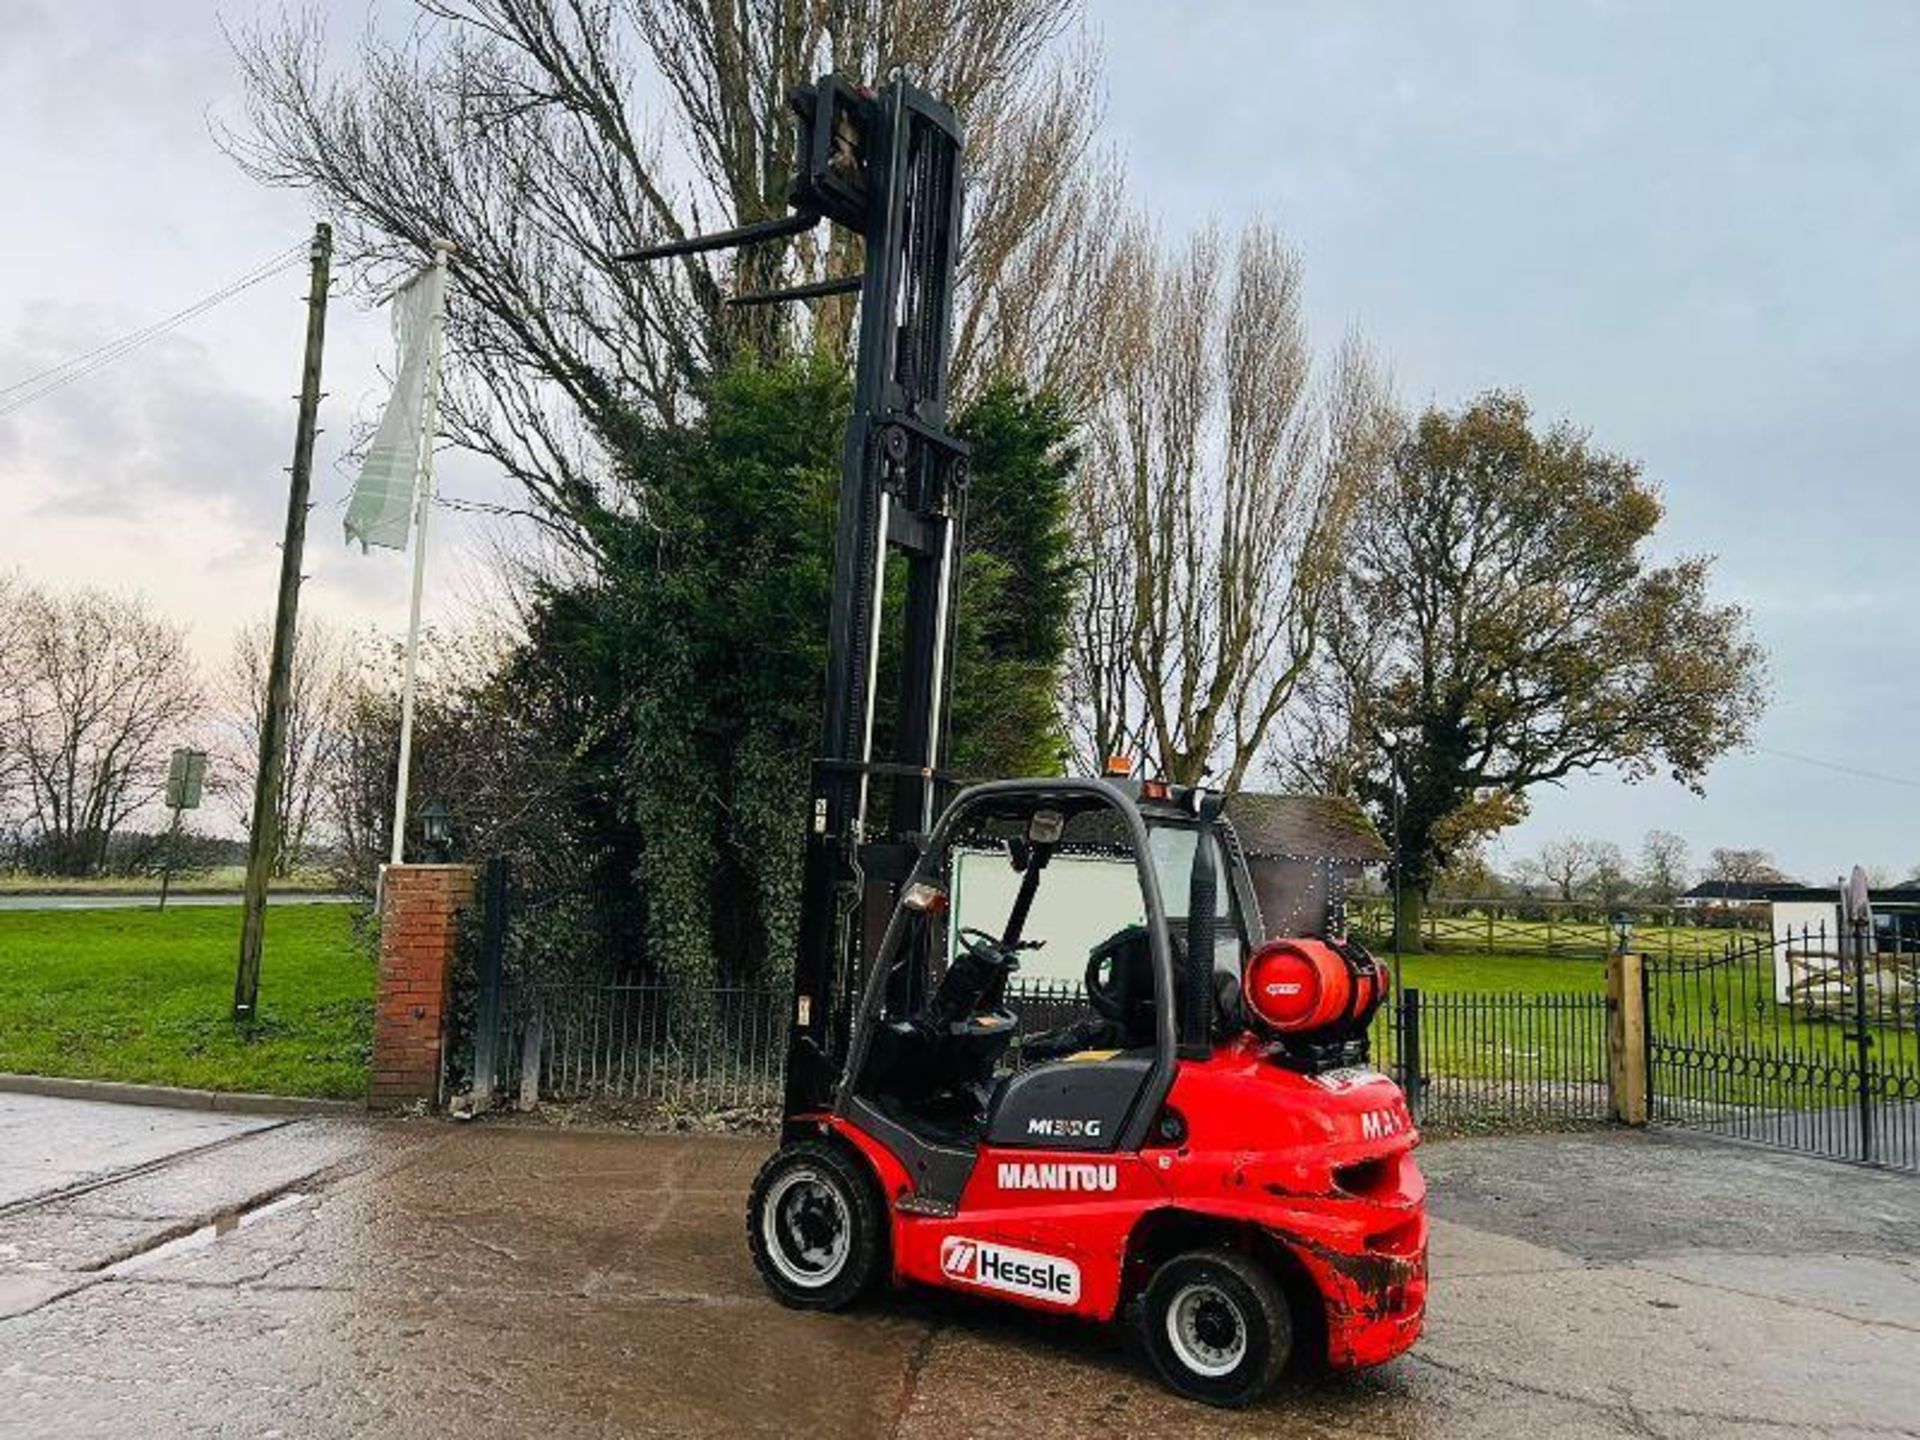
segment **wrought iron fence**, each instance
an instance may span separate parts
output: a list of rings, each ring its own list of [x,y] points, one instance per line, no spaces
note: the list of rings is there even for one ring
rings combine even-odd
[[[1428,900],[1418,926],[1421,949],[1438,953],[1535,954],[1575,958],[1602,958],[1619,948],[1614,929],[1615,912],[1594,904],[1526,900]],[[1766,933],[1765,913],[1740,910],[1705,911],[1641,906],[1619,911],[1633,923],[1633,949],[1663,958],[1717,954],[1731,938],[1752,938]],[[1383,897],[1359,897],[1346,902],[1349,928],[1369,946],[1383,950],[1391,946],[1394,930],[1392,905]]]
[[[721,1116],[743,1125],[775,1121],[782,1095],[791,997],[785,986],[678,987],[635,972],[630,934],[618,904],[581,890],[515,900],[503,863],[488,866],[478,924],[464,947],[449,1078],[452,1088],[510,1103],[541,1100],[609,1105],[660,1117]],[[1606,1000],[1598,995],[1421,992],[1403,991],[1376,1017],[1371,1038],[1374,1062],[1400,1079],[1423,1127],[1431,1132],[1555,1128],[1604,1122],[1609,1116]],[[1016,979],[1007,996],[1022,1037],[1072,1024],[1090,1014],[1080,983]]]
[[[780,1104],[790,1000],[785,989],[737,987],[680,994],[654,984],[508,986],[502,997],[486,1088],[501,1098],[624,1106],[665,1116],[719,1116],[748,1124],[774,1121]],[[1591,995],[1424,994],[1405,991],[1376,1018],[1372,1036],[1374,1063],[1400,1080],[1423,1128],[1433,1134],[1552,1129],[1605,1123],[1609,1117],[1605,1000]],[[1069,1024],[1088,1013],[1082,988],[1068,983],[1028,982],[1009,990],[1021,1037]]]
[[[502,989],[491,1048],[476,1033],[474,1087],[496,1096],[635,1104],[673,1113],[774,1112],[781,1099],[791,992],[779,987],[724,987],[687,992],[656,984],[507,984]],[[1022,1037],[1068,1024],[1087,1013],[1084,992],[1075,984],[1043,982],[1017,983],[1007,997]]]
[[[1604,996],[1577,993],[1549,994],[1427,992],[1416,988],[1403,991],[1376,1017],[1371,1037],[1374,1063],[1399,1079],[1422,1129],[1431,1134],[1561,1129],[1608,1123],[1612,1114],[1608,1080],[1607,1004]]]
[[[605,1102],[649,1107],[672,1113],[771,1112],[781,1097],[790,999],[783,987],[728,987],[689,991],[652,983],[564,984],[522,983],[504,989],[491,1064],[480,1060],[490,1093],[533,1100]]]
[[[1653,1119],[1775,1147],[1906,1170],[1920,1170],[1920,956],[1911,940],[1896,934],[1840,934],[1819,926],[1772,939],[1727,944],[1719,955],[1695,959],[1653,957],[1646,966],[1649,1081]]]

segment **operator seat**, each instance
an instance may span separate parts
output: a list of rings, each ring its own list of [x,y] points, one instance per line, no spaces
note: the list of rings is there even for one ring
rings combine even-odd
[[[994,1068],[1014,1037],[1018,1023],[1003,1001],[1008,976],[1018,965],[1013,954],[990,944],[974,943],[959,951],[922,1009],[910,1018],[887,1022],[874,1031],[865,1068],[864,1091],[918,1107],[937,1101],[939,1111],[970,1116],[979,1114]]]
[[[1129,925],[1090,950],[1085,986],[1092,1015],[1070,1025],[1024,1037],[1019,1056],[1027,1063],[1043,1063],[1090,1051],[1121,1051],[1150,1047],[1155,1043],[1154,982],[1150,947],[1144,925]]]
[[[988,1108],[987,1141],[996,1146],[1083,1151],[1111,1151],[1119,1145],[1123,1126],[1153,1067],[1156,1044],[1156,1007],[1152,955],[1146,927],[1134,924],[1108,938],[1089,952],[1085,989],[1093,1014],[1073,1024],[1024,1038],[1019,1053],[1024,1067],[998,1081]]]

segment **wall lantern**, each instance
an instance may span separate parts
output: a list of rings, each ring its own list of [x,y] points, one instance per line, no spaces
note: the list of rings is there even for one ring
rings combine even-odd
[[[452,814],[445,803],[437,798],[427,801],[419,813],[426,863],[446,863],[451,859],[452,841]]]

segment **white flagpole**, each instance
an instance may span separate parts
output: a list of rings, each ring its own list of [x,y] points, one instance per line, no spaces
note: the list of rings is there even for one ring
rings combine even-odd
[[[421,449],[417,468],[415,533],[409,626],[403,666],[403,685],[395,807],[392,827],[391,864],[402,864],[406,831],[417,664],[428,526],[433,500],[433,453],[436,436],[446,312],[447,263],[453,247],[451,241],[435,240],[432,282],[435,287],[423,408]]]

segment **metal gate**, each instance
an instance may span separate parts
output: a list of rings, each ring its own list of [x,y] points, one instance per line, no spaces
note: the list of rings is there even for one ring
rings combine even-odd
[[[1649,1080],[1654,1120],[1779,1148],[1904,1170],[1920,1171],[1920,955],[1909,938],[1861,929],[1844,935],[1822,927],[1777,937],[1739,940],[1711,958],[1649,957],[1645,964]]]

